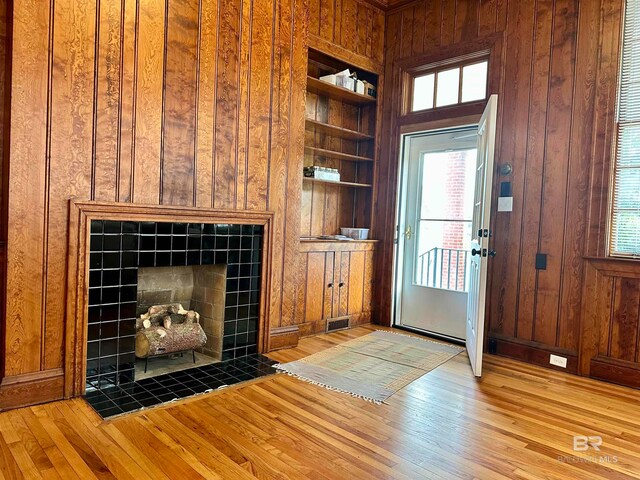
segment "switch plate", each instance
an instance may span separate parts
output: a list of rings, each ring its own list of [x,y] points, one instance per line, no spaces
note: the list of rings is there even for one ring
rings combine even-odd
[[[563,368],[567,368],[567,358],[565,357],[560,356],[552,354],[550,354],[550,358],[549,362],[552,366],[553,365]]]
[[[547,254],[539,253],[537,253],[535,259],[535,268],[539,270],[546,270],[547,266]]]
[[[498,211],[501,212],[511,212],[513,209],[513,197],[499,197],[498,200]]]

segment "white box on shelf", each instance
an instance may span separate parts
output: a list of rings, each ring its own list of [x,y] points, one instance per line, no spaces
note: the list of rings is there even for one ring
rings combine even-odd
[[[338,84],[337,83],[337,76],[334,74],[329,74],[331,75],[326,75],[319,78],[319,80],[334,85]]]
[[[359,94],[365,94],[365,85],[363,81],[361,80],[356,80],[355,85],[355,92]]]

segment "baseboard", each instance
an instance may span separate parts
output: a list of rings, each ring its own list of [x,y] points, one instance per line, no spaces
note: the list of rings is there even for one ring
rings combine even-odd
[[[269,347],[269,351],[273,351],[297,346],[300,336],[300,332],[297,324],[292,326],[287,326],[270,329]]]
[[[598,356],[590,360],[590,372],[589,377],[594,379],[601,380],[633,388],[640,388],[640,365],[636,363],[622,360],[614,359],[607,357]]]
[[[3,378],[0,384],[0,411],[63,399],[64,393],[64,373],[62,369],[52,369],[43,371],[7,377]]]
[[[489,340],[495,347],[495,351],[489,352],[496,354],[555,370],[573,374],[578,374],[578,363],[577,354],[561,349],[550,347],[533,342],[520,341],[516,339],[507,339],[495,336],[489,336]],[[564,368],[549,364],[549,358],[550,354],[558,355],[567,358],[567,367]]]

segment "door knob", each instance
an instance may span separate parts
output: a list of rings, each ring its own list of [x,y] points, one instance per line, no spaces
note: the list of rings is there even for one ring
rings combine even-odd
[[[481,249],[477,250],[474,248],[472,248],[471,251],[471,255],[474,256],[480,256],[482,253]]]
[[[411,226],[412,225],[408,225],[404,233],[407,240],[410,240],[413,234]]]

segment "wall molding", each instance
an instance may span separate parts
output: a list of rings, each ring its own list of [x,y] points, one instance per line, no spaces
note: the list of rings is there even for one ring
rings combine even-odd
[[[41,403],[49,401],[53,398],[61,398],[63,394],[64,382],[64,371],[60,368],[52,369],[12,376],[5,377],[0,384],[0,411],[10,409]]]
[[[293,325],[291,326],[287,326],[275,328],[270,331],[269,342],[269,351],[274,351],[282,349],[296,347],[298,344],[300,337],[300,332],[297,325]]]

